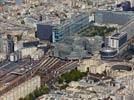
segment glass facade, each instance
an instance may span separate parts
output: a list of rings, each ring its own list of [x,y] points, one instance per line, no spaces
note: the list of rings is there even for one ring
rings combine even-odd
[[[66,36],[73,36],[73,34],[78,32],[84,28],[88,27],[90,23],[89,20],[89,15],[87,13],[83,13],[79,15],[74,18],[71,19],[71,21],[58,25],[53,26],[53,30],[52,28],[53,32],[53,35],[56,37],[53,37],[53,42],[57,42],[63,39],[65,35]]]
[[[95,14],[95,22],[101,24],[110,24],[108,23],[112,24],[116,24],[121,25],[125,24],[129,21],[134,18],[134,13],[132,12],[123,12],[119,11],[121,12],[106,11],[97,11]]]
[[[41,40],[47,40],[51,42],[52,40],[52,26],[51,25],[47,25],[40,23],[38,25],[37,23],[37,28],[36,37],[40,39]]]
[[[99,52],[101,48],[102,38],[98,37],[99,36],[93,37],[90,39],[86,38],[86,37],[70,36],[66,36],[64,39],[59,42],[54,43],[54,47],[55,47],[53,50],[54,56],[57,57],[64,59],[77,59],[88,58],[92,55],[90,54],[94,54],[99,53]]]
[[[8,40],[8,53],[13,53],[14,51],[14,41],[12,40]]]
[[[124,44],[127,42],[127,34],[123,36],[119,39],[119,48]]]
[[[106,50],[102,50],[101,53],[101,58],[111,58],[116,57],[118,53],[117,54],[117,50],[112,50],[108,51]]]
[[[13,53],[14,51],[14,44],[13,37],[11,35],[7,35],[7,47],[8,53]]]
[[[0,33],[0,52],[4,51],[3,50],[3,44],[2,33]]]
[[[115,56],[117,52],[101,52],[103,58],[104,57],[114,57]]]

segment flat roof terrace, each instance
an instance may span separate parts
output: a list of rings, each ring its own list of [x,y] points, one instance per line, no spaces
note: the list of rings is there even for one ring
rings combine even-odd
[[[121,35],[118,33],[117,33],[113,35],[113,37],[117,37]]]
[[[118,39],[122,37],[123,36],[127,35],[127,33],[125,32],[116,32],[118,33],[114,33],[112,36],[112,38],[114,38]]]

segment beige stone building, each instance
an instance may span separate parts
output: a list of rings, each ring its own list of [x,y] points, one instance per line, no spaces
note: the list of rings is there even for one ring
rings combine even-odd
[[[1,97],[0,95],[0,100],[19,100],[19,98],[21,98],[22,96],[22,98],[26,96],[32,92],[37,88],[39,88],[41,84],[40,76],[36,76],[28,80],[13,88],[6,93],[4,93]]]
[[[79,65],[78,70],[82,71],[83,72],[87,72],[85,71],[89,70],[89,72],[94,73],[99,73],[100,74],[107,68],[105,67],[109,65],[106,63],[101,62],[103,61],[92,59],[84,59],[86,60],[82,60],[80,63],[80,67]]]

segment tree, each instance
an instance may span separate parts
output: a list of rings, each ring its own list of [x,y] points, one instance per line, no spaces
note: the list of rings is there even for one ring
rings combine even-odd
[[[23,20],[22,19],[21,24],[25,24],[25,21]]]
[[[41,96],[41,91],[40,93],[39,89],[37,89],[33,92],[35,97],[37,97]]]
[[[23,98],[19,98],[19,100],[25,100]]]

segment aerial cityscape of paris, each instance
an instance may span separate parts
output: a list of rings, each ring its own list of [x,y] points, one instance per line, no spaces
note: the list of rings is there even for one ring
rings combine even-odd
[[[134,0],[0,0],[0,100],[134,100]]]

